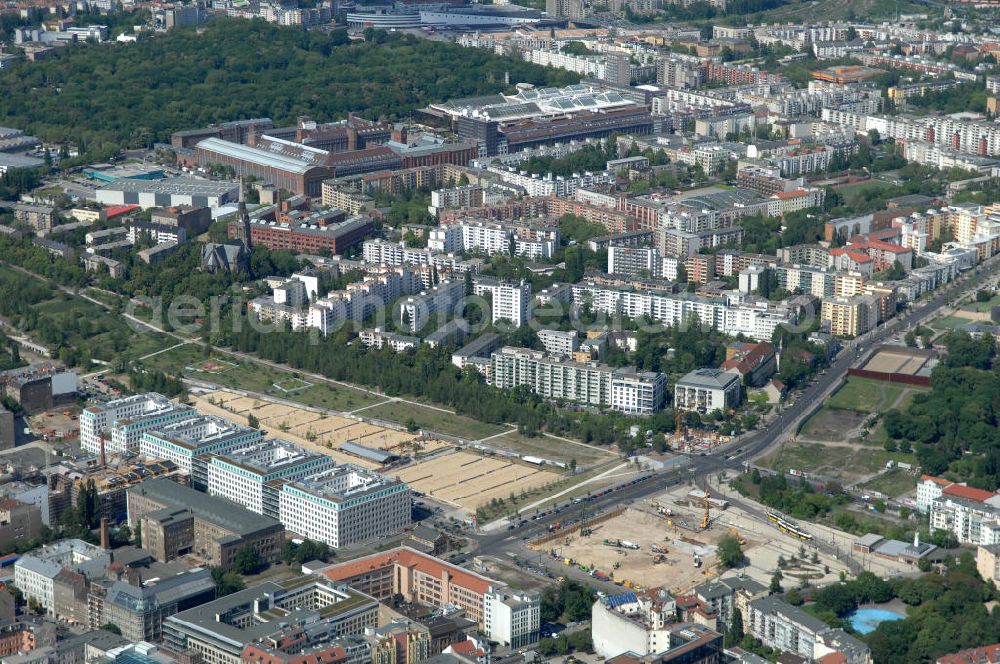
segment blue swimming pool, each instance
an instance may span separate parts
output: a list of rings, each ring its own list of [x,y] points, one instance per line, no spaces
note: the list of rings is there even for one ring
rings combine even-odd
[[[905,616],[897,612],[884,609],[868,608],[854,610],[848,617],[851,625],[855,631],[862,635],[866,635],[874,631],[880,623],[888,621],[896,621],[904,619]]]

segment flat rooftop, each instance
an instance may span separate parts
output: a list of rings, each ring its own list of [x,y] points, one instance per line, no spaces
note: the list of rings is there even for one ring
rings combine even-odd
[[[222,498],[214,497],[164,478],[154,478],[128,489],[130,494],[146,497],[169,508],[181,508],[189,510],[197,518],[213,523],[239,535],[249,535],[265,529],[281,526],[280,522],[275,519],[251,512],[241,506]]]

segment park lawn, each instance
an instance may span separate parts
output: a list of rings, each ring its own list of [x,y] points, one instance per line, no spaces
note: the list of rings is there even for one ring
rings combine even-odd
[[[957,316],[945,316],[934,319],[927,325],[936,331],[943,332],[950,331],[960,326],[975,322],[971,319]]]
[[[900,396],[905,388],[902,384],[852,377],[848,378],[844,386],[831,396],[827,401],[824,407],[836,410],[847,410],[868,413],[881,411],[892,406]]]
[[[135,360],[146,354],[176,343],[167,335],[144,328],[140,331],[135,330],[129,323],[117,315],[90,301],[58,292],[54,298],[35,304],[34,311],[42,317],[59,319],[72,318],[84,319],[93,323],[92,329],[94,333],[84,336],[74,333],[68,335],[64,340],[64,345],[73,348],[87,349],[93,359],[109,362],[120,356],[127,360]],[[124,339],[128,340],[127,346],[121,347]]]
[[[185,367],[193,365],[204,360],[205,356],[203,348],[197,344],[186,344],[166,351],[140,361],[145,368],[175,375],[184,371]],[[173,344],[163,346],[167,348],[179,342],[173,340]]]
[[[609,447],[606,451],[542,435],[534,438],[521,435],[515,431],[496,438],[492,438],[483,444],[507,450],[523,455],[535,456],[549,460],[567,463],[575,459],[579,467],[588,467],[605,462],[617,456],[615,448]]]
[[[994,295],[991,299],[985,302],[977,302],[974,297],[967,303],[960,307],[963,311],[970,311],[980,313],[989,313],[993,307],[1000,306],[1000,295]]]
[[[286,386],[295,381],[292,372],[278,370],[253,362],[248,362],[223,354],[206,355],[201,344],[188,344],[151,357],[143,361],[144,366],[173,374],[182,373],[185,378],[202,381],[225,387],[264,394],[314,407],[342,412],[352,410],[376,403],[378,398],[360,390],[313,380],[306,381],[313,384],[305,389],[287,393],[274,387],[274,382]],[[219,371],[205,371],[198,368],[207,359],[216,360],[220,365]],[[228,362],[237,366],[228,368]]]
[[[214,383],[221,386],[264,394],[314,407],[342,412],[352,410],[376,403],[379,399],[363,391],[308,379],[312,386],[293,392],[286,392],[274,387],[275,383],[283,385],[293,376],[292,372],[275,369],[267,366],[222,354],[217,359],[236,364],[235,367],[223,369],[216,373],[197,369],[200,360],[185,368],[185,376],[192,379]]]
[[[416,404],[394,401],[363,410],[359,415],[404,424],[411,418],[418,428],[472,440],[477,440],[505,432],[510,428],[482,422],[471,418],[426,407]]]
[[[885,464],[891,460],[907,463],[916,463],[915,455],[896,452],[888,452],[881,448],[869,446],[835,446],[816,443],[799,443],[791,442],[783,444],[778,450],[756,461],[761,466],[781,471],[797,470],[846,483],[856,481],[862,477],[876,473],[885,468]]]
[[[917,477],[903,470],[897,469],[893,469],[870,480],[862,485],[863,489],[881,493],[891,498],[895,498],[911,492],[916,488],[917,482]]]

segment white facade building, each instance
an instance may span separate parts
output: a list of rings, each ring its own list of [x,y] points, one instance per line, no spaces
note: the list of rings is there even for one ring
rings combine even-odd
[[[548,357],[542,352],[521,348],[505,347],[492,354],[492,380],[495,387],[510,389],[524,385],[543,398],[570,401],[598,407],[608,407],[625,413],[646,414],[662,408],[666,387],[666,378],[662,373],[650,372],[638,373],[632,370],[621,368],[617,369],[595,362],[576,362]]]
[[[723,412],[738,405],[740,401],[740,378],[739,374],[724,372],[717,369],[698,369],[687,374],[674,385],[674,407],[679,410],[696,411],[703,414],[718,410]]]
[[[490,640],[504,646],[516,649],[534,644],[539,640],[540,626],[540,594],[532,591],[518,591],[507,588],[492,589],[484,595],[484,630]]]
[[[150,458],[170,460],[182,469],[193,474],[192,483],[198,489],[199,479],[202,483],[207,482],[207,477],[192,473],[196,456],[210,453],[223,454],[262,441],[264,437],[263,431],[241,426],[220,417],[196,415],[143,433],[139,445],[140,455]]]
[[[499,320],[508,320],[515,328],[526,324],[531,318],[531,283],[510,284],[486,277],[478,277],[474,284],[474,294],[482,297],[487,295],[491,297],[492,322],[496,324]]]
[[[554,356],[569,356],[580,347],[580,343],[578,333],[574,330],[566,331],[543,329],[539,329],[537,333],[538,338],[546,352]]]
[[[412,500],[408,484],[354,465],[341,465],[296,481],[283,483],[278,496],[279,518],[287,529],[307,538],[324,542],[332,547],[337,548],[396,533],[411,524]]]
[[[196,415],[191,407],[173,402],[163,395],[156,393],[146,393],[113,400],[101,405],[91,406],[83,410],[80,416],[80,441],[82,449],[94,454],[100,454],[102,435],[105,440],[105,453],[138,452],[141,434],[152,429]]]

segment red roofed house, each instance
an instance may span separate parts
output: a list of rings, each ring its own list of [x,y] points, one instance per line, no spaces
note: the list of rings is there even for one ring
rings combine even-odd
[[[728,346],[726,350],[727,360],[720,367],[726,372],[739,374],[743,379],[745,385],[756,387],[764,385],[767,381],[777,370],[776,358],[774,348],[768,341],[760,343],[738,343]]]
[[[830,254],[834,269],[854,272],[858,272],[866,276],[871,276],[874,270],[874,261],[867,253],[857,250],[853,247],[843,247],[830,250]]]
[[[993,664],[1000,663],[1000,644],[994,644],[977,648],[968,649],[942,656],[935,660],[935,664]]]
[[[854,236],[848,242],[848,248],[852,250],[867,253],[874,262],[874,270],[878,272],[890,269],[897,260],[906,271],[912,270],[913,249],[867,236]]]
[[[980,502],[985,502],[992,498],[998,497],[996,493],[959,484],[951,484],[944,488],[942,492],[944,495],[960,497],[969,500]]]

